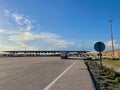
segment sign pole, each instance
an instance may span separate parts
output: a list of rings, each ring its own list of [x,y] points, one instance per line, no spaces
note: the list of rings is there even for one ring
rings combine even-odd
[[[101,52],[99,53],[100,57],[100,69],[103,70],[102,61],[102,53]]]

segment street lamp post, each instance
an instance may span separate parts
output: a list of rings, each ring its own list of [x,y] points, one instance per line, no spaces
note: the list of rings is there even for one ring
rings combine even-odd
[[[109,23],[110,21],[110,27],[111,37],[112,49],[112,58],[114,58],[114,49],[113,38],[112,25],[112,20],[110,18]]]

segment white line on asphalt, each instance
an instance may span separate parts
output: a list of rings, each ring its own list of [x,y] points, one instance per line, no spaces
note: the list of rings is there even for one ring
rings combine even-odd
[[[57,81],[69,70],[77,61],[76,61],[71,65],[63,72],[56,78],[47,86],[42,90],[49,90],[50,87]]]

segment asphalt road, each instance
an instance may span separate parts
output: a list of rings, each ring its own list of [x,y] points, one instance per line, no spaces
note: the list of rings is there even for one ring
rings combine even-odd
[[[46,90],[50,89],[51,90],[94,90],[94,87],[88,72],[85,65],[82,60],[78,60],[76,61],[75,59],[63,60],[57,57],[13,57],[9,58],[0,58],[0,90],[44,90],[42,89]],[[73,80],[73,83],[69,83],[72,82]],[[81,79],[79,77],[80,75]],[[50,84],[52,85],[50,86],[49,86]],[[86,84],[86,86],[83,85]],[[56,82],[55,80],[56,78]],[[50,83],[54,83],[52,84]],[[64,72],[65,71],[67,72]],[[75,78],[72,78],[73,77]],[[47,88],[49,89],[46,89]]]

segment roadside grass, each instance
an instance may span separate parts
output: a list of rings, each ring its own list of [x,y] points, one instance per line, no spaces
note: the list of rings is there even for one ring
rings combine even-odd
[[[120,67],[120,60],[113,60],[107,59],[103,59],[103,63],[108,64],[109,64],[116,67]]]
[[[103,67],[103,69],[101,72],[100,67],[100,66],[98,62],[93,60],[85,60],[85,62],[88,67],[92,73],[94,77],[94,78],[96,81],[96,83],[98,83],[101,89],[99,90],[120,90],[120,78],[116,72],[109,68]]]
[[[116,84],[115,87],[120,89],[120,82]]]

